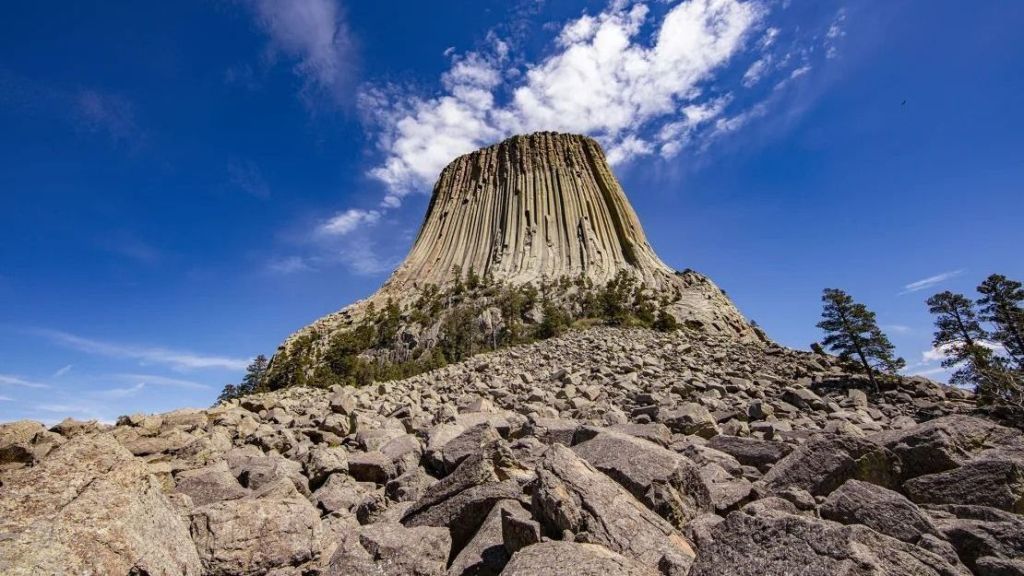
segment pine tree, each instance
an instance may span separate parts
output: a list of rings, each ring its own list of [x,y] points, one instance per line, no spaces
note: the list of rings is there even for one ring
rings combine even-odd
[[[854,302],[852,298],[840,289],[825,289],[822,298],[824,305],[822,320],[816,325],[827,334],[822,343],[844,360],[855,359],[860,363],[877,393],[879,388],[876,376],[878,372],[894,376],[905,366],[904,360],[895,356],[894,347],[886,336],[877,326],[875,314],[862,304]]]
[[[981,325],[973,302],[962,294],[945,291],[928,298],[929,311],[936,316],[936,330],[932,344],[945,355],[941,366],[957,369],[950,378],[950,383],[957,385],[973,385],[980,401],[990,403],[998,401],[1005,396],[1006,389],[1013,389],[1012,379],[1002,359],[994,355],[989,343],[989,334]]]
[[[237,396],[241,396],[265,391],[264,380],[269,362],[265,355],[259,354],[247,367],[246,374],[243,378],[242,383],[237,386]]]
[[[1015,365],[1015,369],[1019,372],[1024,371],[1024,304],[1024,289],[1019,281],[1011,280],[1002,275],[992,274],[978,286],[977,290],[983,296],[978,302],[981,320],[991,323],[994,328],[992,338],[1003,346]]]
[[[238,397],[238,391],[236,386],[232,384],[227,384],[223,389],[219,396],[218,395],[217,402],[220,403]]]

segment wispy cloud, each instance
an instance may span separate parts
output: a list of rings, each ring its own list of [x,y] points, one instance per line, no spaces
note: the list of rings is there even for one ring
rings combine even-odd
[[[905,325],[897,324],[887,324],[881,326],[882,330],[889,332],[900,334],[905,334],[909,333],[913,331],[911,327]]]
[[[271,260],[267,265],[267,270],[272,273],[276,274],[285,275],[314,270],[314,268],[307,258],[294,255],[290,256]]]
[[[125,398],[134,396],[141,392],[145,387],[145,382],[140,382],[132,386],[120,388],[114,388],[98,391],[96,395],[107,398]]]
[[[46,384],[25,379],[17,376],[5,374],[0,374],[0,385],[7,385],[24,387],[29,388],[47,388],[50,387]]]
[[[966,270],[962,269],[945,272],[906,284],[903,289],[899,294],[902,295],[919,291],[931,288],[939,284],[962,274]]]
[[[72,364],[68,364],[59,369],[53,374],[53,378],[59,378],[66,375],[72,370],[73,366]]]
[[[258,165],[250,160],[233,159],[228,162],[227,168],[228,176],[231,185],[248,194],[258,198],[266,198],[270,196],[270,189]]]
[[[57,343],[85,353],[110,357],[136,360],[144,364],[157,364],[166,365],[178,370],[209,369],[242,370],[250,363],[248,359],[199,354],[191,352],[159,347],[113,343],[90,339],[65,332],[53,330],[36,330],[35,332]]]
[[[921,360],[921,364],[927,364],[937,362],[944,359],[961,344],[957,343],[949,343],[926,350],[922,352]],[[1001,344],[989,341],[981,340],[978,344],[997,353],[1004,353],[1005,349]]]
[[[79,91],[75,99],[75,109],[80,127],[91,132],[107,134],[114,142],[134,148],[140,147],[144,142],[144,134],[136,122],[135,107],[126,97],[93,89],[84,89]]]
[[[4,401],[9,402],[14,401],[14,399],[10,397],[0,395],[0,401]]]
[[[143,384],[148,385],[195,390],[209,390],[211,386],[194,381],[149,374],[132,374],[116,374],[114,377],[120,380],[132,382],[137,382],[137,386]]]
[[[353,81],[353,70],[354,48],[351,33],[340,4],[334,0],[294,0],[287,2],[276,0],[248,0],[248,4],[259,26],[269,37],[269,55],[273,58],[280,54],[296,61],[293,71],[303,82],[302,94],[308,104],[313,104],[321,94],[335,103],[345,100]]]

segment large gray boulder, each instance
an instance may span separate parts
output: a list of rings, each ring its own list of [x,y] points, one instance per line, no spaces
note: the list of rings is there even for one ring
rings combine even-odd
[[[846,435],[819,438],[801,446],[781,460],[764,475],[760,482],[769,492],[779,492],[788,488],[805,489],[813,495],[827,495],[849,479],[856,479],[888,487],[896,487],[900,474],[899,460],[886,449],[865,439]]]
[[[970,576],[965,567],[952,565],[937,554],[878,533],[859,525],[845,526],[832,522],[776,511],[762,511],[755,516],[738,510],[710,530],[709,541],[703,544],[689,576],[755,576],[797,574],[804,576],[868,575],[883,576]]]
[[[711,494],[696,465],[681,455],[646,440],[625,434],[602,430],[594,437],[573,447],[575,453],[623,486],[635,497],[676,526],[681,526],[688,520],[713,509]]]
[[[1024,558],[1024,517],[1004,511],[978,506],[954,505],[935,507],[942,511],[933,511],[935,522],[946,539],[952,544],[963,563],[980,574],[976,565],[982,557],[1011,560]]]
[[[346,533],[323,572],[323,576],[350,576],[363,575],[386,576],[445,576],[451,541],[446,528],[420,527],[408,528],[398,523],[378,523],[364,526],[355,533]]]
[[[180,472],[174,477],[175,483],[175,492],[188,495],[194,506],[202,506],[210,503],[241,498],[249,494],[249,491],[242,487],[230,470],[225,461],[219,461],[201,468]]]
[[[636,499],[621,486],[561,444],[552,444],[539,463],[532,498],[532,512],[550,534],[561,535],[566,531],[622,554],[650,568],[656,568],[667,574],[685,574],[695,554],[689,542],[667,522]]]
[[[501,573],[510,557],[505,545],[503,529],[503,514],[508,514],[520,519],[529,519],[529,513],[518,501],[506,500],[495,504],[473,537],[451,562],[448,571],[449,576],[494,576]]]
[[[767,440],[723,435],[719,435],[710,439],[708,443],[709,447],[733,456],[741,464],[755,467],[763,470],[773,465],[793,451],[791,446],[783,443]]]
[[[516,500],[522,496],[522,485],[529,477],[529,473],[521,467],[504,441],[498,440],[464,459],[453,473],[425,489],[421,498],[410,507],[402,518],[402,523],[410,527],[423,526],[446,527],[451,531],[453,553],[458,554],[478,530],[496,503],[505,500]]]
[[[878,532],[915,545],[923,535],[928,534],[935,536],[941,534],[929,517],[914,504],[898,493],[876,485],[851,479],[830,494],[819,510],[821,517],[845,524],[862,524]]]
[[[1024,515],[1024,461],[1004,459],[983,459],[971,461],[958,468],[942,472],[920,476],[904,483],[904,490],[912,500],[918,503],[943,504],[959,504],[988,506]]]
[[[316,508],[296,491],[286,479],[280,479],[277,484],[265,487],[262,497],[226,501],[206,505],[193,510],[191,516],[191,532],[204,567],[204,574],[216,576],[260,575],[280,566],[299,566],[311,563],[318,559],[321,545],[321,520]]]
[[[962,415],[953,415],[935,419],[907,429],[878,433],[870,438],[891,450],[902,461],[904,477],[909,478],[953,469],[987,452],[1012,451],[1024,456],[1024,435],[1018,430],[1004,427],[985,419]]]
[[[552,541],[537,544],[524,548],[516,553],[501,574],[506,576],[656,576],[659,572],[599,545],[583,543]]]
[[[76,437],[55,450],[36,466],[13,471],[4,476],[0,496],[0,572],[10,576],[47,574],[148,574],[152,576],[197,575],[203,570],[188,529],[142,461],[134,457],[109,434]]]

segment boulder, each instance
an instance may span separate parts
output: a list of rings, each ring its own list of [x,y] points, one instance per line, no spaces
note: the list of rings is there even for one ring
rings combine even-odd
[[[759,469],[766,470],[790,453],[793,449],[789,445],[773,441],[754,438],[748,438],[733,436],[720,435],[712,438],[707,442],[709,447],[733,456],[739,462],[744,465],[754,466]]]
[[[601,431],[596,436],[572,448],[575,453],[623,486],[635,497],[676,526],[681,526],[687,521],[702,513],[713,509],[710,491],[702,478],[696,465],[684,457],[658,445],[636,437],[610,431]]]
[[[934,536],[941,534],[929,517],[914,504],[898,493],[873,484],[851,479],[830,494],[820,508],[820,517],[845,524],[862,524],[878,532],[915,545],[923,535],[930,534]]]
[[[398,476],[396,469],[390,458],[379,452],[358,452],[351,454],[348,458],[348,472],[356,481],[384,484]]]
[[[710,438],[719,434],[717,423],[713,416],[704,406],[691,402],[681,404],[675,409],[659,412],[659,420],[674,432],[683,434],[700,436],[706,438]]]
[[[309,480],[310,488],[314,490],[325,482],[330,475],[337,473],[348,473],[348,452],[342,447],[313,446],[307,454],[305,461],[305,474]]]
[[[814,495],[826,495],[849,479],[856,479],[888,487],[896,487],[900,473],[899,460],[884,448],[865,439],[845,435],[819,438],[799,447],[781,460],[764,475],[760,482],[769,492],[777,492],[792,487],[803,489]]]
[[[109,434],[77,436],[55,450],[37,466],[13,471],[4,476],[0,499],[0,573],[12,576],[35,574],[99,574],[200,575],[202,568],[187,525],[180,517],[142,461],[134,457]]]
[[[0,466],[8,464],[32,464],[45,454],[38,454],[33,445],[33,440],[37,435],[47,430],[41,423],[27,420],[18,421],[0,424]]]
[[[998,451],[1002,449],[1024,451],[1024,437],[1020,431],[1004,427],[985,419],[960,415],[952,415],[938,418],[908,429],[884,432],[874,435],[870,439],[887,447],[901,460],[905,478],[946,471],[957,467],[987,451]]]
[[[515,500],[522,496],[521,485],[528,477],[505,443],[499,440],[465,459],[453,473],[425,489],[422,497],[413,504],[402,518],[402,523],[409,527],[424,526],[447,527],[451,530],[453,554],[458,554],[478,530],[496,503],[503,500]]]
[[[958,468],[942,472],[920,476],[904,483],[903,487],[910,499],[917,503],[978,505],[996,508],[1024,515],[1024,461],[1004,459],[983,459],[971,461]]]
[[[627,576],[657,576],[657,571],[599,545],[582,543],[551,541],[529,546],[515,553],[503,572],[501,576],[600,576],[604,575]]]
[[[777,511],[766,511],[753,515],[740,511],[729,513],[725,520],[711,528],[708,542],[703,544],[689,576],[763,576],[767,574],[798,574],[802,576],[865,575],[892,576],[970,576],[962,566],[954,566],[936,554],[883,535],[859,525],[844,526],[833,522]]]
[[[448,531],[442,528],[424,527],[408,528],[398,523],[378,523],[361,527],[356,534],[348,533],[339,545],[323,572],[323,576],[353,576],[357,575],[394,576],[445,576],[451,541]]]
[[[475,534],[453,560],[448,570],[449,576],[494,576],[501,573],[511,555],[506,549],[503,531],[503,514],[518,518],[529,519],[529,514],[517,500],[498,501],[492,508]]]
[[[210,503],[241,498],[245,496],[250,492],[242,487],[230,470],[225,461],[219,461],[201,468],[181,472],[175,475],[175,492],[188,495],[194,506],[202,506]]]
[[[982,557],[1001,559],[1024,559],[1024,516],[978,506],[958,506],[945,507],[956,516],[935,518],[935,523],[943,535],[955,549],[963,563],[978,573],[977,564]]]
[[[214,576],[259,575],[281,566],[300,566],[314,561],[319,557],[321,542],[321,519],[315,507],[298,494],[286,479],[280,479],[278,486],[285,486],[296,497],[278,497],[269,493],[260,498],[249,498],[220,502],[196,508],[191,515],[191,532],[206,574]],[[272,484],[263,489],[275,488]]]
[[[312,495],[313,502],[326,513],[350,512],[354,513],[358,505],[364,500],[365,496],[375,490],[376,485],[372,483],[359,482],[344,474],[333,474]]]
[[[552,444],[539,463],[532,498],[532,514],[539,520],[549,534],[560,535],[567,531],[626,556],[652,569],[658,569],[667,574],[684,574],[695,556],[690,543],[666,521],[650,510],[621,486],[561,444]]]

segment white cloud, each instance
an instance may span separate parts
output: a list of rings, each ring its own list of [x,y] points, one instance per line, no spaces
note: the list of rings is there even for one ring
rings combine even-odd
[[[209,390],[211,386],[193,381],[156,375],[144,374],[118,374],[114,377],[121,381],[136,382],[136,386],[146,385],[196,390]]]
[[[4,396],[0,395],[0,401],[6,401],[11,402],[9,401],[14,401],[13,398],[6,396]]]
[[[377,210],[349,209],[332,217],[318,227],[318,232],[322,234],[333,236],[342,236],[350,233],[362,226],[372,225],[378,222],[381,216],[381,212]]]
[[[30,388],[47,388],[50,387],[46,384],[28,380],[12,375],[0,374],[0,384],[25,387]]]
[[[919,365],[926,364],[930,364],[945,359],[947,355],[960,345],[957,341],[933,347],[921,353],[921,361]],[[998,354],[1006,353],[1006,348],[997,342],[991,342],[987,340],[979,340],[978,344]]]
[[[125,398],[135,396],[145,388],[145,383],[140,382],[135,385],[123,388],[115,388],[103,390],[96,393],[100,396],[107,398]]]
[[[902,295],[927,289],[960,275],[966,270],[960,268],[959,270],[949,271],[909,283],[905,285],[903,290],[898,294]]]
[[[74,365],[68,364],[57,370],[53,375],[54,378],[59,378],[69,373],[72,369]]]
[[[269,37],[272,51],[281,53],[298,61],[293,70],[304,82],[303,95],[309,99],[318,94],[324,94],[337,101],[344,97],[352,80],[352,65],[353,51],[352,38],[340,6],[335,0],[293,0],[286,2],[278,0],[250,0],[250,4],[259,25]]]
[[[312,270],[313,268],[306,259],[300,256],[291,256],[273,260],[267,265],[268,270],[273,273],[285,275]]]
[[[89,339],[64,332],[52,330],[36,330],[37,333],[48,338],[57,343],[82,352],[103,356],[136,360],[144,364],[163,364],[179,370],[204,369],[244,370],[249,363],[248,359],[206,355],[160,347],[117,344]]]
[[[912,330],[909,326],[898,324],[887,324],[880,327],[885,331],[901,334],[906,334],[912,332]]]
[[[650,16],[647,5],[616,2],[600,14],[583,16],[564,25],[556,38],[554,51],[540,61],[520,67],[508,58],[508,45],[491,36],[489,49],[453,57],[452,65],[442,79],[444,94],[430,98],[406,95],[393,88],[364,91],[361,106],[380,127],[379,144],[386,157],[370,174],[389,187],[382,207],[396,207],[404,196],[415,191],[426,191],[442,169],[453,158],[512,134],[544,130],[584,133],[600,139],[613,162],[622,163],[656,151],[664,157],[678,153],[696,122],[685,110],[695,108],[722,115],[723,109],[714,105],[720,96],[705,93],[702,83],[740,51],[748,34],[756,27],[765,10],[757,2],[736,0],[688,0],[671,7],[659,22]],[[661,130],[663,124],[679,123],[673,130]],[[653,25],[653,34],[644,32]]]

